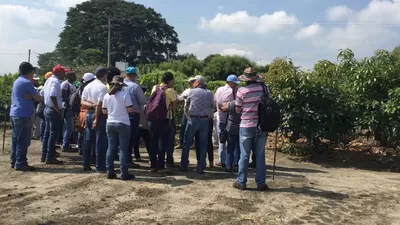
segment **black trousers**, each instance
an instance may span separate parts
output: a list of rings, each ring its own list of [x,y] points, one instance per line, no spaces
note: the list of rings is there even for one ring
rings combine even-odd
[[[141,158],[139,150],[140,137],[144,141],[146,148],[147,151],[150,157],[149,151],[150,149],[150,143],[151,139],[150,138],[150,134],[149,130],[139,127],[138,129],[136,143],[135,141],[134,150],[135,158]]]
[[[208,146],[207,150],[208,160],[213,162],[214,160],[214,152],[212,140],[213,124],[213,119],[210,119],[209,122],[208,140]],[[195,144],[196,156],[197,160],[200,160],[200,155],[199,148],[198,139],[199,138],[195,137]]]

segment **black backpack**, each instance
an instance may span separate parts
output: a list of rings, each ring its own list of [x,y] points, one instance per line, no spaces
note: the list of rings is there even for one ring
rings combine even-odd
[[[275,100],[271,98],[267,87],[262,82],[261,86],[262,85],[264,92],[263,96],[261,98],[260,102],[258,106],[258,127],[262,130],[260,131],[268,132],[272,132],[276,131],[279,127],[281,120],[281,114],[279,105],[277,104]]]
[[[73,113],[73,115],[78,115],[80,113],[81,99],[82,88],[80,86],[70,97],[69,102],[69,106],[70,106]]]

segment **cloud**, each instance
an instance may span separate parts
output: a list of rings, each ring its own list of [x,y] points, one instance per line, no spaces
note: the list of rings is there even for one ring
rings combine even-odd
[[[46,4],[52,7],[63,9],[68,9],[68,8],[76,6],[76,5],[86,1],[89,1],[87,0],[46,0]]]
[[[0,5],[0,20],[1,25],[5,25],[16,24],[27,26],[38,27],[49,25],[54,25],[53,22],[56,16],[56,13],[49,11],[44,9],[30,8],[24,6],[16,5]],[[4,31],[2,29],[2,34]]]
[[[220,53],[220,54],[226,56],[226,55],[235,56],[233,55],[248,57],[248,58],[252,58],[253,56],[253,52],[251,51],[239,49],[233,48],[226,48],[228,49],[223,49]]]
[[[313,24],[307,27],[305,27],[301,29],[296,33],[295,38],[299,40],[311,38],[315,37],[318,35],[322,33],[323,29],[318,23],[313,23]]]
[[[208,29],[220,32],[234,32],[238,33],[251,32],[255,33],[262,34],[270,33],[274,31],[280,31],[287,28],[292,27],[299,24],[299,21],[296,16],[292,15],[288,15],[285,11],[277,11],[271,14],[265,14],[259,17],[255,16],[251,16],[245,11],[238,11],[233,13],[229,14],[218,13],[215,17],[209,20],[204,17],[202,17],[198,26],[199,30],[204,30]]]
[[[338,6],[332,7],[327,9],[326,14],[328,20],[331,21],[346,21],[350,18],[351,18],[354,13],[354,11],[346,6],[344,5],[342,6]]]

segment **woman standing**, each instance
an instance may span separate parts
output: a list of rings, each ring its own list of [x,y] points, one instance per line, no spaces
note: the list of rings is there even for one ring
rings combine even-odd
[[[108,140],[108,148],[106,158],[107,179],[115,179],[117,176],[114,170],[114,159],[118,149],[119,144],[120,152],[119,156],[120,160],[121,180],[132,180],[136,176],[129,174],[128,170],[129,166],[128,154],[129,142],[131,130],[130,126],[129,113],[133,113],[133,106],[130,97],[127,92],[123,90],[124,82],[123,77],[115,75],[110,83],[110,89],[109,93],[105,95],[103,102],[103,113],[108,116],[106,129]]]

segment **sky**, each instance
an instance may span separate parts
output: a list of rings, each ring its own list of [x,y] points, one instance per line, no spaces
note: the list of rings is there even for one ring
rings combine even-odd
[[[325,59],[335,62],[339,49],[351,48],[359,59],[370,56],[378,49],[386,49],[390,51],[396,46],[400,44],[400,0],[217,0],[138,0],[134,2],[153,8],[162,15],[169,24],[175,27],[181,42],[178,47],[180,53],[194,53],[201,59],[210,54],[235,55],[244,56],[260,64],[267,64],[277,57],[290,57],[295,64],[305,69],[311,69],[318,60]],[[17,71],[19,63],[28,60],[28,50],[32,49],[31,62],[36,66],[38,54],[54,50],[55,46],[59,40],[58,36],[64,25],[68,9],[85,0],[0,0],[0,74]]]

